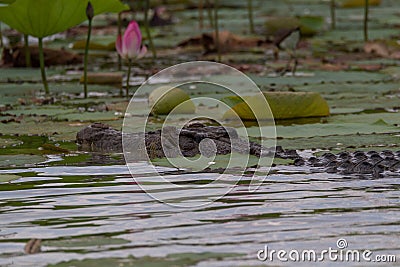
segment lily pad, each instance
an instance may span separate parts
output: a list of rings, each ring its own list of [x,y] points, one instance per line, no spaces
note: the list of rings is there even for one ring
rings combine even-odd
[[[168,86],[161,86],[156,89],[150,93],[149,98],[149,104],[152,109],[152,114],[159,115],[166,115],[170,113],[173,109],[179,106],[177,110],[174,110],[174,113],[189,114],[195,112],[195,107],[189,96],[186,92],[181,89],[176,87],[172,89]]]
[[[288,119],[310,117],[318,117],[329,116],[329,107],[326,101],[318,93],[302,92],[264,92],[264,95],[271,109],[274,119]],[[249,107],[250,104],[253,109],[259,110],[266,109],[265,105],[265,101],[258,96],[252,96],[244,97],[243,99],[237,96],[232,96],[221,99],[223,102],[230,106],[233,109],[229,111],[223,116],[226,118],[232,118],[232,111],[236,113],[241,119],[248,120],[255,120],[256,118],[253,112]],[[257,119],[273,119],[270,117],[258,117]]]
[[[45,157],[38,155],[0,155],[0,167],[19,167],[32,166],[38,163],[45,161]]]
[[[55,120],[59,120],[76,121],[85,122],[83,121],[91,122],[102,121],[115,120],[123,116],[122,115],[116,115],[115,112],[80,112],[78,113],[62,114],[54,117]]]
[[[118,245],[130,243],[130,241],[120,238],[116,238],[105,236],[86,236],[88,237],[71,238],[67,239],[55,240],[50,240],[43,242],[43,245],[53,247],[74,248],[74,249],[79,248],[85,247],[114,245]]]
[[[300,30],[302,35],[305,36],[312,36],[322,31],[325,25],[325,21],[324,17],[320,16],[313,16],[309,15],[307,16],[303,16],[299,17],[300,23]]]
[[[99,50],[114,51],[115,49],[115,36],[106,36],[108,37],[103,37],[101,38],[97,37],[90,41],[89,48],[89,49],[94,50]],[[77,40],[79,41],[75,41],[72,45],[72,49],[85,49],[86,44],[86,40]]]
[[[4,183],[19,179],[20,177],[20,176],[13,174],[0,174],[0,183]]]
[[[267,34],[273,36],[277,35],[280,31],[300,27],[300,31],[303,36],[312,36],[316,34],[321,31],[324,27],[325,23],[324,17],[318,16],[304,15],[306,16],[301,16],[297,18],[295,17],[279,17],[271,18],[264,24],[267,30]]]
[[[95,73],[87,73],[87,83],[90,84],[110,84],[118,86],[122,86],[123,74],[122,72],[103,72],[101,73],[97,72]],[[81,76],[80,81],[82,83],[84,82],[84,78],[85,77]]]
[[[40,71],[39,69],[27,68],[22,69],[20,68],[3,68],[0,72],[0,82],[27,82],[29,81],[36,82],[40,81]],[[54,75],[59,73],[59,71],[55,71],[54,69],[49,69],[51,70],[47,70],[47,74],[50,76]]]

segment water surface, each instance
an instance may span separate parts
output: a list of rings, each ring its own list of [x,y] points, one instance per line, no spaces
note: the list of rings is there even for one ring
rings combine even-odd
[[[151,183],[151,177],[147,177],[139,163],[135,179],[148,185],[152,193],[160,194],[170,202],[189,207],[179,208],[156,201],[143,191],[133,179],[124,165],[78,167],[74,166],[64,166],[6,169],[0,171],[21,176],[17,179],[0,185],[0,266],[45,266],[49,265],[70,266],[139,266],[173,266],[264,266],[272,263],[257,261],[257,251],[268,245],[269,249],[301,250],[312,249],[319,251],[331,247],[336,249],[336,241],[340,238],[345,238],[349,249],[371,250],[374,254],[395,254],[400,261],[400,178],[396,177],[373,179],[357,177],[341,177],[334,174],[318,174],[301,172],[289,167],[280,167],[277,173],[267,177],[258,190],[252,193],[248,191],[249,178],[244,177],[238,185],[231,182],[241,177],[228,174],[223,180],[208,187],[194,186],[201,181],[205,183],[213,180],[218,175],[213,173],[190,174],[179,174],[169,169],[162,169],[167,179],[181,185],[178,191],[169,184]],[[31,238],[42,238],[42,252],[37,254],[24,254],[24,245]],[[225,197],[218,198],[228,187],[232,189]],[[193,207],[207,203],[211,200],[213,204]],[[395,266],[394,262],[384,266]],[[283,264],[275,260],[273,264]],[[328,266],[334,263],[325,261]]]

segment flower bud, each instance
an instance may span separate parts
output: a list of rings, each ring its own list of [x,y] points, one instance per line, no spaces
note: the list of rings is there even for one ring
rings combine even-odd
[[[86,8],[86,15],[89,20],[92,20],[94,16],[94,9],[90,1],[89,1]]]

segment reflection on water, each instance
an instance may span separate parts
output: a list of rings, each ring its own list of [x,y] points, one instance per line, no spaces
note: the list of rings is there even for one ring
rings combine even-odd
[[[381,254],[400,254],[400,179],[396,177],[377,179],[344,178],[331,174],[306,174],[299,172],[282,171],[268,177],[257,192],[249,193],[248,188],[249,178],[244,177],[239,185],[229,182],[240,178],[232,175],[210,187],[199,187],[192,184],[213,179],[216,174],[209,173],[197,174],[176,174],[165,168],[167,179],[182,186],[172,191],[167,184],[152,183],[152,179],[143,172],[143,166],[138,164],[135,178],[142,183],[146,183],[151,190],[176,203],[206,203],[211,199],[216,201],[210,205],[191,208],[177,208],[157,202],[146,194],[131,177],[126,167],[122,165],[78,167],[52,167],[0,170],[0,173],[17,174],[19,178],[0,184],[0,266],[43,266],[70,261],[64,265],[85,266],[92,264],[99,266],[110,266],[117,263],[121,266],[147,266],[146,263],[153,262],[155,266],[258,266],[266,263],[257,262],[256,253],[267,244],[271,249],[312,249],[319,250],[335,247],[337,238],[346,238],[350,249],[368,249]],[[31,238],[43,239],[41,253],[28,255],[24,254],[24,244]],[[225,197],[218,199],[219,194],[226,191],[226,187],[233,187]]]

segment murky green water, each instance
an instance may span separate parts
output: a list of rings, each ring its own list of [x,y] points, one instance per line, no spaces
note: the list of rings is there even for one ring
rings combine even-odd
[[[150,191],[167,196],[171,202],[179,204],[201,204],[217,198],[229,186],[233,191],[209,205],[191,208],[178,208],[160,203],[148,196],[133,180],[124,165],[106,166],[69,167],[61,166],[0,170],[0,173],[16,174],[22,177],[0,185],[0,266],[44,266],[53,264],[58,266],[261,266],[272,263],[257,261],[257,251],[268,245],[269,249],[301,250],[312,249],[319,251],[331,247],[336,249],[336,240],[344,237],[348,243],[348,249],[371,250],[374,254],[394,254],[400,262],[400,179],[396,177],[376,179],[345,178],[329,174],[317,174],[296,172],[294,168],[285,170],[281,168],[278,173],[268,177],[256,192],[250,193],[247,185],[250,178],[244,178],[238,186],[228,182],[240,178],[231,175],[210,187],[201,188],[193,186],[195,182],[206,182],[214,179],[217,174],[176,174],[170,171],[165,173],[167,179],[181,185],[180,190],[171,190],[168,184],[152,184]],[[24,254],[24,245],[31,238],[42,238],[42,252],[35,254]],[[142,174],[143,166],[138,163],[136,179],[143,183],[150,183],[152,178]],[[307,267],[311,263],[299,263]],[[395,266],[394,262],[384,266]],[[275,260],[273,264],[283,264]]]

